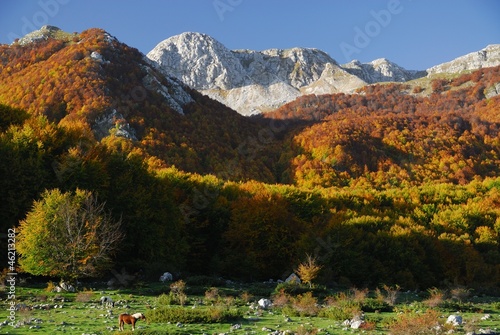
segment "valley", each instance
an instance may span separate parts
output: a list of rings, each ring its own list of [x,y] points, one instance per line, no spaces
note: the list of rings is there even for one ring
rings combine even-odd
[[[167,39],[147,56],[97,27],[73,34],[48,26],[9,45],[0,45],[0,231],[16,228],[19,251],[15,270],[32,284],[18,287],[22,303],[33,305],[61,298],[43,289],[40,283],[61,276],[65,267],[42,271],[52,260],[49,252],[26,254],[27,247],[50,247],[43,239],[27,238],[30,229],[62,245],[70,242],[56,225],[73,211],[83,217],[83,230],[102,222],[90,220],[83,204],[62,201],[78,194],[90,194],[108,222],[119,222],[120,237],[110,261],[90,268],[87,278],[74,270],[71,280],[83,279],[88,283],[120,272],[130,280],[120,288],[106,292],[126,301],[121,310],[150,306],[166,301],[172,287],[158,286],[156,279],[168,269],[181,279],[201,278],[187,289],[188,304],[175,312],[185,316],[213,285],[226,293],[212,303],[225,311],[211,310],[206,302],[202,309],[219,316],[235,312],[238,320],[216,325],[185,325],[190,332],[229,332],[235,323],[243,326],[233,332],[269,333],[284,325],[283,317],[294,319],[288,330],[304,334],[345,332],[342,322],[355,316],[351,310],[339,316],[338,309],[328,309],[328,298],[349,295],[345,306],[361,308],[351,295],[353,288],[366,288],[371,300],[382,287],[400,288],[406,298],[385,314],[377,308],[364,310],[372,327],[366,332],[387,333],[397,312],[420,318],[424,309],[432,320],[444,325],[443,314],[458,311],[476,329],[497,327],[500,272],[500,72],[498,44],[424,71],[408,71],[385,59],[341,65],[318,49],[229,50],[208,35],[187,33]],[[26,309],[26,319],[45,319],[46,324],[28,331],[33,322],[25,324],[22,331],[39,333],[65,330],[102,333],[117,330],[104,324],[83,328],[49,307],[48,311]],[[293,292],[276,290],[277,282],[295,271],[308,256],[313,256],[321,269],[313,284],[295,287]],[[107,324],[106,312],[96,305],[101,287],[88,288],[89,301],[77,301],[84,291],[67,294],[64,311],[83,321],[87,307]],[[460,302],[450,297],[441,307],[422,304],[437,289],[448,292],[458,288],[475,294]],[[184,332],[158,317],[159,326],[142,324],[136,333]],[[267,311],[252,310],[249,305],[261,298],[273,299],[280,295],[287,303]],[[322,307],[312,315],[295,308],[302,298]],[[72,264],[89,265],[97,246],[85,250],[90,253]],[[241,286],[235,288],[226,282],[209,285],[203,281],[219,277]],[[39,263],[27,262],[33,254],[44,258]],[[492,321],[477,321],[487,313],[494,314]],[[256,299],[243,302],[245,290]],[[163,317],[170,315],[169,307],[162,306]],[[100,234],[88,230],[85,239]],[[246,320],[259,312],[259,321]],[[274,285],[258,285],[272,278]],[[0,294],[5,301],[9,292],[3,289]],[[469,332],[463,324],[456,332]],[[153,308],[145,313],[153,320]]]

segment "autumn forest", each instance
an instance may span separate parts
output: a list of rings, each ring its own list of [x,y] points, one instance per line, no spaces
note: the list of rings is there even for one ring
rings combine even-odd
[[[150,65],[139,51],[116,40],[100,29],[89,30],[26,44],[0,45],[0,232],[17,227],[48,190],[91,192],[120,224],[124,238],[112,260],[112,267],[140,273],[155,280],[165,271],[197,275],[215,275],[238,280],[284,279],[309,255],[314,255],[322,267],[318,281],[324,284],[366,287],[386,284],[411,289],[462,285],[499,291],[500,270],[500,95],[494,93],[500,82],[500,66],[462,74],[420,79],[411,82],[368,85],[354,94],[306,95],[270,113],[246,118],[227,107],[184,86],[193,100],[183,107],[184,114],[175,111],[157,88],[163,86],[173,92],[177,86]],[[114,128],[104,131],[98,127],[99,120],[115,110]],[[118,135],[120,129],[133,129],[133,139]],[[93,51],[103,56],[101,62],[92,57]]]

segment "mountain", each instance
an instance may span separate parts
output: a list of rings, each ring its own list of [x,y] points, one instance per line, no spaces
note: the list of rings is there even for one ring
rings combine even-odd
[[[227,107],[196,92],[175,78],[160,71],[157,66],[136,49],[128,46],[101,29],[90,29],[78,34],[68,34],[55,27],[46,26],[11,45],[0,45],[0,103],[26,110],[33,117],[42,115],[52,122],[72,129],[79,128],[93,141],[100,141],[115,137],[127,139],[144,154],[160,159],[159,164],[172,165],[190,172],[222,174],[230,179],[251,178],[262,180],[273,180],[270,168],[262,165],[262,161],[246,159],[245,154],[239,146],[259,132],[260,126],[253,120],[244,117]],[[240,169],[230,169],[231,164],[240,160],[245,162]]]
[[[341,66],[350,73],[360,78],[370,84],[381,82],[404,82],[425,76],[427,72],[423,71],[407,70],[392,62],[384,58],[380,58],[369,63],[362,63],[356,60]]]
[[[138,280],[154,278],[168,270],[187,275],[209,275],[246,280],[278,278],[296,268],[299,260],[311,250],[321,258],[325,283],[344,283],[355,286],[397,283],[410,289],[446,286],[450,283],[478,288],[492,287],[498,292],[500,193],[500,66],[480,69],[458,75],[419,79],[417,83],[390,83],[366,85],[353,94],[305,94],[273,111],[248,118],[188,87],[134,48],[128,46],[101,29],[90,29],[78,34],[68,34],[54,27],[46,27],[10,45],[0,45],[0,232],[15,228],[33,208],[33,200],[44,200],[45,190],[56,189],[73,192],[78,188],[91,191],[115,220],[121,221],[124,237],[113,268],[124,275],[140,273]],[[229,77],[244,85],[248,79],[228,70],[239,66],[250,73],[251,63],[240,62],[244,58],[267,57],[286,71],[277,84],[301,91],[325,89],[358,78],[315,49],[293,49],[269,52],[230,51],[223,57],[228,63],[216,69],[222,58],[213,63],[219,90],[230,87]],[[387,60],[364,69],[367,78],[379,76],[371,71],[398,72]],[[271,82],[263,69],[260,84]],[[297,65],[296,71],[289,72],[289,61]],[[7,248],[7,239],[0,239],[0,248]],[[220,50],[206,57],[218,58]],[[212,40],[211,49],[220,49]],[[302,68],[299,59],[309,64]]]
[[[385,59],[377,60],[367,64],[361,64],[358,60],[342,66],[321,50],[308,48],[272,49],[262,51],[244,50],[230,50],[213,38],[204,34],[188,32],[167,39],[161,42],[147,54],[148,58],[157,63],[165,72],[174,76],[191,87],[219,101],[245,115],[255,114],[272,110],[300,96],[308,94],[328,94],[341,92],[348,93],[368,84],[384,81],[406,81],[424,76],[424,72],[408,71]]]
[[[163,71],[177,78],[189,86],[245,115],[264,113],[275,109],[303,95],[314,94],[350,93],[368,84],[383,82],[405,82],[440,73],[453,73],[500,65],[500,45],[491,45],[484,49],[458,58],[450,62],[438,65],[426,70],[407,70],[384,58],[378,59],[368,63],[362,63],[356,60],[346,64],[340,65],[326,53],[317,49],[300,48],[284,49],[271,49],[262,51],[244,50],[230,50],[213,38],[204,34],[187,32],[170,38],[161,42],[148,53],[147,57],[158,64]]]
[[[272,112],[264,114],[263,118],[285,122],[302,122],[303,126],[290,133],[290,139],[281,154],[281,161],[288,162],[283,172],[281,181],[310,188],[354,185],[358,183],[372,187],[387,187],[409,183],[423,184],[433,181],[465,184],[477,177],[496,176],[500,175],[500,116],[498,112],[500,96],[487,93],[498,89],[500,82],[500,66],[467,73],[450,80],[437,78],[432,81],[433,92],[428,95],[413,94],[412,86],[404,83],[394,83],[382,85],[368,85],[359,90],[359,94],[310,95],[301,97]]]
[[[271,49],[263,51],[241,50],[230,50],[210,36],[198,33],[184,33],[164,40],[148,53],[147,57],[158,64],[165,72],[174,76],[191,87],[223,103],[244,115],[248,115],[272,110],[304,94],[344,92],[353,90],[365,85],[364,81],[342,69],[336,62],[325,53],[316,49],[297,48],[289,49]],[[316,85],[321,81],[323,85]]]
[[[434,66],[428,69],[427,72],[430,75],[442,73],[459,73],[465,71],[475,70],[481,68],[492,67],[500,65],[500,44],[493,44],[495,45],[490,45],[483,49],[457,58],[451,61]]]

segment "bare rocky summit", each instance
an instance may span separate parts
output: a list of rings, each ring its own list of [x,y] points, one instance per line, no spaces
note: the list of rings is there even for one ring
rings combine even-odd
[[[392,62],[384,58],[381,58],[368,63],[362,63],[356,60],[355,60],[343,65],[343,68],[347,70],[348,72],[357,76],[369,84],[380,82],[404,82],[425,76],[427,75],[426,71],[407,70]]]
[[[155,62],[168,74],[176,77],[191,87],[223,103],[244,115],[256,114],[274,109],[304,94],[317,94],[343,92],[349,92],[367,84],[362,79],[349,73],[324,52],[317,49],[300,48],[284,49],[271,49],[262,51],[244,50],[230,50],[208,35],[196,33],[183,33],[163,41],[147,54],[148,58]]]
[[[484,49],[458,58],[450,62],[435,66],[427,70],[407,70],[384,58],[378,59],[368,63],[362,63],[355,60],[341,66],[322,50],[306,48],[272,49],[262,51],[244,50],[230,50],[210,36],[199,33],[187,32],[164,40],[148,53],[147,57],[154,62],[167,74],[177,78],[189,86],[245,115],[257,114],[275,109],[286,103],[306,94],[314,94],[351,93],[363,86],[380,82],[405,82],[432,74],[447,72],[459,72],[500,65],[500,45],[491,45]]]
[[[500,65],[500,44],[492,44],[483,49],[457,58],[449,62],[437,65],[428,69],[427,72],[430,75],[442,73],[457,73],[474,70],[482,68],[492,67]]]

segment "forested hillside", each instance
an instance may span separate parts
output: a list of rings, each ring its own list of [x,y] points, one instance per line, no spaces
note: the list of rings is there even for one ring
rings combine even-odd
[[[286,120],[303,120],[306,125],[291,136],[287,150],[282,155],[282,161],[290,164],[284,172],[282,181],[308,187],[362,185],[378,187],[413,185],[431,182],[449,182],[462,185],[478,177],[498,176],[500,167],[500,144],[499,140],[500,100],[498,95],[489,99],[485,97],[485,92],[497,91],[495,87],[500,81],[500,69],[496,67],[477,71],[472,74],[463,75],[451,80],[435,79],[429,89],[433,92],[427,96],[421,93],[423,87],[397,84],[366,86],[356,95],[341,94],[303,97],[264,117]]]
[[[437,78],[434,82],[367,86],[355,95],[341,94],[303,97],[265,116],[247,118],[159,74],[136,50],[116,41],[102,30],[94,29],[62,39],[49,39],[24,45],[0,45],[0,220],[2,232],[17,226],[48,188],[73,193],[77,188],[92,192],[121,225],[125,237],[114,260],[114,269],[126,268],[129,273],[139,272],[156,280],[165,270],[182,274],[206,274],[246,280],[277,279],[290,274],[308,253],[316,256],[322,267],[320,282],[327,284],[370,286],[395,283],[406,289],[453,285],[499,290],[500,276],[500,97],[496,94],[500,76],[500,68],[484,69],[450,79]],[[185,103],[173,105],[169,97],[185,96]],[[111,128],[98,126],[111,115]]]
[[[91,29],[76,35],[64,35],[63,39],[48,38],[23,45],[0,45],[0,59],[3,65],[0,69],[0,102],[28,111],[32,115],[44,115],[48,120],[72,129],[78,129],[88,137],[99,140],[113,132],[128,130],[130,137],[136,139],[134,146],[141,149],[145,154],[158,157],[168,166],[173,165],[190,172],[224,174],[236,179],[252,178],[272,182],[274,178],[269,167],[260,160],[247,160],[228,175],[229,166],[234,162],[244,158],[237,148],[260,130],[256,124],[219,103],[207,98],[172,79],[161,75],[139,51],[119,42],[103,30]]]

